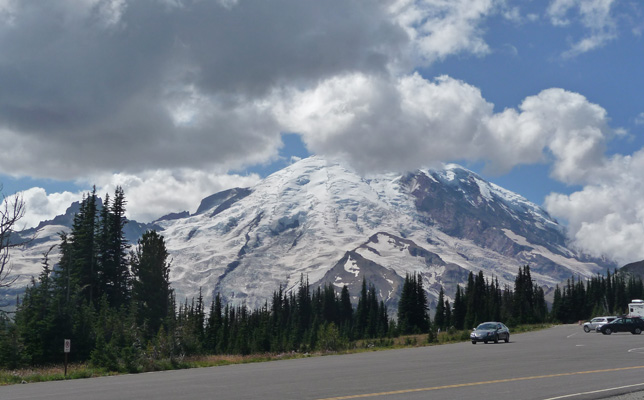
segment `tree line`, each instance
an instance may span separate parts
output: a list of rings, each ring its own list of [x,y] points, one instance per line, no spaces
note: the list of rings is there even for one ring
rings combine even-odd
[[[471,329],[479,323],[494,320],[503,321],[509,326],[550,321],[571,322],[600,313],[624,310],[629,299],[642,297],[642,281],[632,277],[627,279],[608,272],[606,277],[597,276],[584,283],[572,277],[563,288],[556,287],[552,311],[548,312],[543,289],[532,281],[529,265],[520,267],[512,289],[509,285],[501,286],[496,278],[487,279],[482,272],[470,274],[464,287],[457,286],[453,304],[448,301],[441,286],[434,318],[430,319],[428,299],[421,274],[409,274],[405,277],[395,318],[390,316],[384,301],[380,300],[375,287],[363,280],[355,308],[346,285],[338,291],[331,284],[312,288],[304,275],[292,291],[279,286],[262,307],[251,309],[244,305],[225,304],[217,293],[209,305],[205,304],[201,289],[197,298],[178,303],[169,281],[171,265],[163,236],[154,231],[146,231],[132,248],[124,237],[126,199],[121,188],[117,188],[112,199],[106,195],[102,204],[94,191],[84,197],[69,233],[60,235],[61,262],[51,268],[48,251],[43,257],[42,271],[31,283],[18,303],[14,319],[0,315],[0,369],[60,362],[63,339],[72,339],[72,361],[87,361],[95,366],[113,370],[134,372],[158,369],[159,363],[172,362],[191,355],[333,351],[355,346],[358,341],[388,340],[399,335],[428,334],[428,340],[434,340],[438,331]]]
[[[553,319],[561,322],[568,323],[589,319],[595,316],[606,315],[622,315],[628,313],[628,304],[634,299],[644,299],[644,285],[640,277],[621,274],[616,271],[612,274],[608,270],[605,276],[597,275],[585,281],[572,277],[561,287],[557,286],[555,290],[551,314]]]
[[[481,271],[477,274],[469,273],[467,283],[464,288],[457,286],[453,303],[445,300],[443,288],[441,287],[438,297],[434,323],[437,329],[446,329],[453,328],[457,330],[470,329],[482,322],[489,321],[503,321],[510,326],[525,324],[544,323],[548,318],[548,312],[543,289],[532,281],[530,267],[526,265],[518,269],[513,289],[507,285],[501,286],[497,279],[487,279]]]

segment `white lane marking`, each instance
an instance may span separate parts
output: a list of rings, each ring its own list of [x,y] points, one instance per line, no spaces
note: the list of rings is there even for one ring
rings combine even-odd
[[[632,352],[644,352],[644,347],[642,347],[640,348],[629,349],[628,351],[629,353]]]
[[[567,336],[567,338],[571,338],[571,337],[576,335],[579,333],[573,333],[575,334],[570,334],[572,335]]]
[[[543,400],[554,400],[573,397],[599,393],[610,391],[623,389],[635,387],[640,386],[644,386],[644,383],[640,383],[636,384],[630,385],[625,386],[610,388],[593,391],[572,394],[555,397],[549,398]]]

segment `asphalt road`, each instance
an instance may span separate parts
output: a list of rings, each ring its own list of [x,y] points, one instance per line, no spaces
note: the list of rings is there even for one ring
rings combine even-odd
[[[508,399],[600,399],[644,390],[644,336],[621,333],[609,336],[593,333],[585,334],[579,325],[568,325],[537,332],[511,335],[510,343],[473,345],[469,343],[312,358],[220,367],[31,384],[0,387],[0,399],[66,399],[218,399],[314,399],[318,400],[361,399]]]

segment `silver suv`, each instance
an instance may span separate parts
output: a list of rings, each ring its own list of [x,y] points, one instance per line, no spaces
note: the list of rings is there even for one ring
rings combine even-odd
[[[611,322],[617,318],[618,317],[612,316],[604,316],[602,317],[596,317],[591,320],[591,321],[583,323],[583,328],[586,333],[590,332],[592,330],[599,332],[599,328],[603,325],[607,323]]]

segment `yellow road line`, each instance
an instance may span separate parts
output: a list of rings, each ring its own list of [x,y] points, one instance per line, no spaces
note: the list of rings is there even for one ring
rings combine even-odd
[[[476,382],[430,387],[425,388],[407,389],[393,391],[374,393],[344,396],[320,399],[318,400],[340,400],[364,398],[402,394],[447,389],[466,387],[483,385],[499,383],[503,383],[521,381],[559,377],[568,376],[590,374],[640,369],[644,369],[644,366],[636,366],[634,367],[628,367],[609,369],[563,373],[557,374],[534,376],[514,378],[477,382]]]

